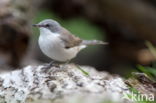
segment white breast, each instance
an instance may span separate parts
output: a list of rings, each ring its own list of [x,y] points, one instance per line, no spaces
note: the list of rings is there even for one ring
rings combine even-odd
[[[39,42],[38,40],[40,48],[43,53],[52,59],[58,61],[64,62],[69,60],[75,57],[80,50],[86,47],[87,46],[79,46],[68,49],[64,48],[64,45],[62,41],[59,37],[60,35],[56,33],[53,33],[49,30],[45,28],[40,28],[40,33]]]

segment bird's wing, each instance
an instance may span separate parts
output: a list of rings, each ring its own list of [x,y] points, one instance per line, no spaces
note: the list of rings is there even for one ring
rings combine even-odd
[[[64,34],[61,34],[65,36],[60,36],[61,39],[64,43],[64,47],[66,48],[70,48],[80,45],[82,41],[79,37],[77,37],[74,35],[73,35],[67,30],[63,28],[62,29],[61,33],[62,33]]]

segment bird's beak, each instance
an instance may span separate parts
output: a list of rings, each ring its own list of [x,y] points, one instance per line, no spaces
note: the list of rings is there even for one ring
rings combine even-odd
[[[45,27],[42,25],[38,24],[34,24],[31,26],[36,27]]]
[[[35,27],[39,27],[39,25],[38,24],[34,24],[31,26]]]

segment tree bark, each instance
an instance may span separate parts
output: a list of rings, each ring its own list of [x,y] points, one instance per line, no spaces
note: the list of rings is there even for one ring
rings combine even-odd
[[[12,66],[13,67],[17,67],[19,66],[22,59],[22,58],[26,52],[28,45],[30,37],[30,33],[31,33],[30,29],[28,28],[30,23],[29,16],[29,7],[30,0],[9,0],[1,0],[0,3],[0,50],[1,56],[5,57],[3,58],[2,59],[1,66],[4,65]]]

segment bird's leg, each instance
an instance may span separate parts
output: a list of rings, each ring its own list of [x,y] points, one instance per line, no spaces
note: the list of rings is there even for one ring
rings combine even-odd
[[[45,65],[44,69],[48,69],[54,66],[55,67],[59,67],[61,65],[59,63],[55,61],[51,61],[51,62]]]
[[[67,60],[64,64],[65,65],[69,64],[71,60]]]
[[[67,60],[63,65],[63,67],[61,68],[65,69],[68,64],[69,64],[71,60]]]
[[[67,66],[71,61],[72,60],[67,60],[64,64],[64,66]]]

